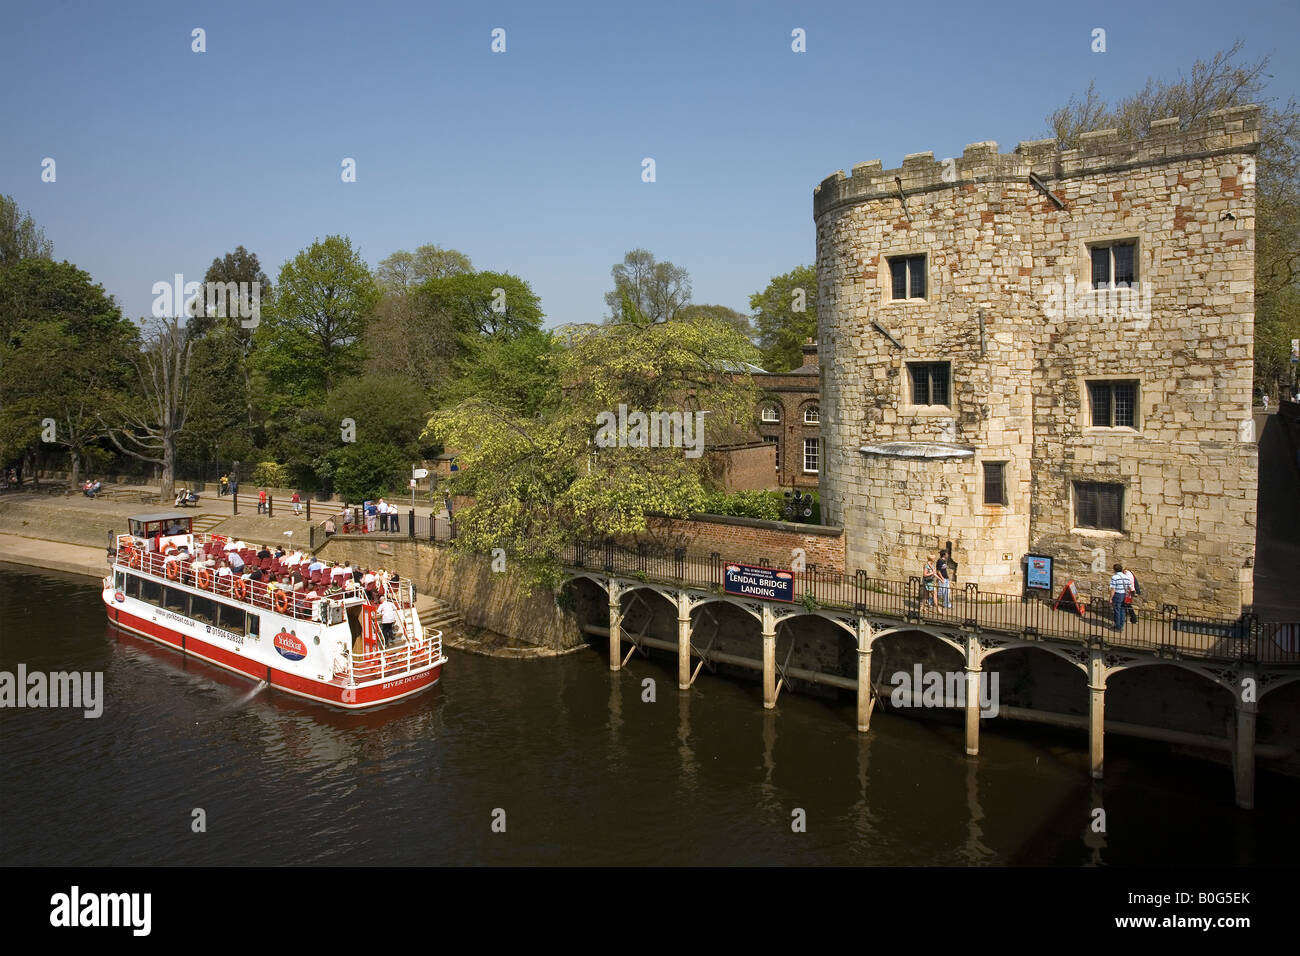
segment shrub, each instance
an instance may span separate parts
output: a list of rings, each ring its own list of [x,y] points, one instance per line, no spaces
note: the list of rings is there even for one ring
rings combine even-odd
[[[253,472],[252,479],[254,485],[260,487],[287,488],[290,484],[290,475],[285,467],[274,461],[263,461],[256,465]]]
[[[782,516],[781,512],[782,498],[780,492],[758,491],[748,491],[730,493],[714,492],[707,495],[702,511],[709,514],[771,520],[781,520]]]

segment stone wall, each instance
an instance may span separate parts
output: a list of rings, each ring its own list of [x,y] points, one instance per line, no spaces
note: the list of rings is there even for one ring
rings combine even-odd
[[[1205,129],[1180,132],[1177,120],[1157,122],[1146,140],[1125,143],[1109,131],[1085,135],[1082,148],[1059,153],[1051,142],[1021,143],[1014,154],[999,154],[995,142],[969,145],[960,159],[936,163],[930,153],[908,155],[900,169],[882,170],[879,160],[830,177],[815,191],[822,377],[823,519],[845,527],[848,566],[893,579],[917,572],[926,552],[951,539],[964,577],[990,590],[1019,590],[1025,553],[1055,554],[1058,574],[1097,584],[1116,560],[1136,571],[1148,603],[1174,603],[1188,613],[1233,616],[1240,612],[1254,554],[1256,451],[1248,428],[1253,348],[1254,162],[1259,126],[1258,107],[1213,113]],[[1136,289],[1119,294],[1091,292],[1091,246],[1117,241],[1136,242]],[[1092,427],[1088,380],[1137,381],[1136,427]],[[1077,527],[1076,482],[1123,485],[1122,530],[1093,530]],[[914,405],[909,363],[951,363],[948,403]],[[926,295],[894,300],[890,288],[890,256],[925,256]],[[983,464],[1005,462],[1006,504],[985,504]]]
[[[479,555],[454,553],[448,548],[426,542],[333,537],[318,552],[325,560],[357,562],[366,567],[383,567],[412,580],[418,593],[430,594],[451,604],[468,624],[506,635],[519,642],[560,650],[583,642],[573,614],[558,607],[554,594],[540,587],[527,594],[514,571],[492,572],[491,559]]]

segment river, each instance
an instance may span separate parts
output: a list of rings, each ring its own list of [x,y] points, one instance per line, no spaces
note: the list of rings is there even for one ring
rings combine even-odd
[[[984,721],[979,758],[966,758],[960,725],[875,713],[868,735],[855,732],[853,706],[783,693],[776,713],[763,711],[759,686],[704,673],[689,693],[676,690],[675,663],[636,659],[615,675],[597,650],[546,661],[496,660],[450,651],[442,682],[429,692],[372,713],[348,714],[291,698],[109,627],[94,581],[0,566],[0,598],[6,610],[0,640],[0,671],[103,671],[106,702],[98,720],[71,709],[0,709],[0,857],[10,864],[836,864],[841,865],[1096,864],[1111,865],[1292,865],[1300,781],[1260,773],[1255,811],[1235,810],[1228,767],[1170,754],[1165,745],[1110,736],[1103,783],[1088,779],[1083,733]],[[1106,833],[1089,829],[1100,807]],[[647,677],[654,681],[655,701],[645,702]]]

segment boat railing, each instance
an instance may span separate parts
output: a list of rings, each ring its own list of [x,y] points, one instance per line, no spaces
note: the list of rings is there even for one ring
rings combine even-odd
[[[422,639],[407,640],[387,648],[372,646],[368,641],[364,653],[349,655],[346,676],[349,683],[362,683],[390,678],[438,663],[442,658],[442,631],[432,630],[424,633]]]
[[[248,580],[233,574],[220,574],[215,567],[197,566],[193,559],[183,560],[138,547],[131,535],[119,535],[113,566],[137,571],[166,583],[175,583],[212,593],[218,597],[263,610],[271,610],[298,620],[314,620],[313,607],[322,598],[308,599],[302,593],[280,585]],[[213,537],[205,534],[195,534],[195,544],[208,543]]]

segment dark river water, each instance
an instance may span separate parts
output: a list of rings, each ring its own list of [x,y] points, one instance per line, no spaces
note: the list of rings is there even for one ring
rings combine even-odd
[[[853,705],[783,694],[776,712],[763,711],[759,686],[703,673],[691,692],[677,692],[674,662],[635,659],[616,675],[596,650],[542,662],[495,660],[451,651],[440,685],[413,700],[365,714],[340,713],[270,691],[109,627],[94,581],[4,567],[0,569],[0,670],[103,671],[106,703],[98,720],[71,709],[0,709],[0,858],[9,864],[780,864],[935,865],[1004,864],[1205,865],[1294,864],[1300,783],[1261,773],[1255,812],[1235,810],[1228,767],[1171,755],[1164,745],[1108,737],[1105,781],[1094,785],[1086,773],[1086,737],[1080,733],[984,721],[979,758],[966,758],[960,726],[875,713],[868,735],[855,732]],[[1105,834],[1088,830],[1096,807],[1105,809]],[[654,678],[657,701],[643,702],[643,679]],[[195,809],[204,810],[207,832],[192,832]],[[791,828],[799,809],[807,820],[804,833]]]

